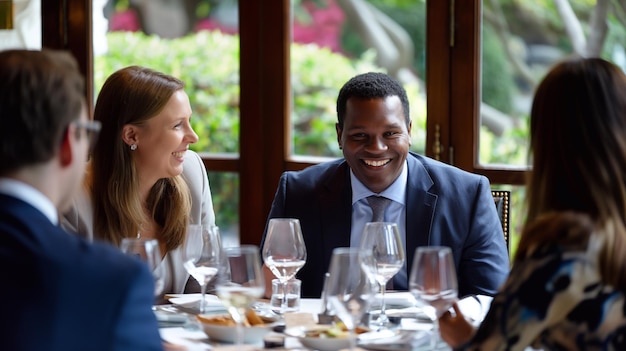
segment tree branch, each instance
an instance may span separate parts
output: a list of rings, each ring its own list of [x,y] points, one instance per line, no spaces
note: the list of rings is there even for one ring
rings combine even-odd
[[[512,65],[513,68],[526,85],[530,87],[534,87],[537,85],[537,81],[531,73],[528,67],[519,56],[515,55],[510,45],[511,39],[510,41],[511,33],[505,20],[506,18],[497,0],[491,0],[490,3],[495,13],[490,12],[486,9],[483,9],[483,16],[494,28],[498,38],[502,44],[506,55]]]
[[[572,45],[574,52],[582,56],[586,56],[586,41],[583,29],[568,0],[553,0],[555,4],[557,11],[560,15],[563,21],[563,25]]]
[[[608,10],[610,5],[609,0],[598,0],[590,17],[589,30],[589,34],[587,42],[586,55],[590,57],[599,57],[601,53],[608,31],[607,16]]]
[[[376,50],[377,56],[377,64],[386,68],[392,76],[398,77],[400,72],[405,73],[412,65],[414,49],[412,40],[405,30],[378,9],[363,0],[337,0],[336,3],[341,7],[349,21],[353,23],[354,28],[361,37],[366,46],[372,47]]]

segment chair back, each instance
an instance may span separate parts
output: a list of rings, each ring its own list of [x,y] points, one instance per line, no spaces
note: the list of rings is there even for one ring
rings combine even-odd
[[[491,192],[493,197],[496,208],[502,227],[506,246],[509,253],[510,253],[509,235],[509,231],[510,223],[509,225],[510,205],[510,191],[500,190],[492,190]]]

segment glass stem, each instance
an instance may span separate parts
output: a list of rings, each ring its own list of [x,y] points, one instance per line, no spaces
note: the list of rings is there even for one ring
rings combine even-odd
[[[386,287],[386,283],[384,284],[380,284],[381,302],[381,309],[379,319],[381,320],[385,320],[386,318],[386,304],[385,299]]]
[[[436,317],[433,321],[432,336],[430,340],[431,351],[432,350],[436,350],[438,346],[440,337],[439,336],[439,331],[438,320]]]
[[[355,326],[351,327],[353,328],[349,328],[349,349],[352,350],[356,350],[357,343],[356,341],[356,337]]]
[[[203,284],[201,284],[201,294],[200,309],[200,313],[203,314],[206,312],[206,298],[205,300],[207,284],[205,283]]]
[[[235,340],[235,344],[238,345],[243,345],[244,343],[244,334],[243,319],[245,315],[245,309],[239,309],[238,307],[237,311],[238,317],[236,321]]]

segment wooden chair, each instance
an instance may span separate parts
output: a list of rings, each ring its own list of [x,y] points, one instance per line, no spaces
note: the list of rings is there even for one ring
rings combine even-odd
[[[493,190],[491,191],[499,218],[501,222],[507,250],[510,254],[509,232],[510,222],[509,224],[510,208],[510,191],[498,190]]]

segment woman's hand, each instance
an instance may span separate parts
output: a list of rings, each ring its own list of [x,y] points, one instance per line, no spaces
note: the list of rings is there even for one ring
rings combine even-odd
[[[442,340],[444,340],[447,344],[453,348],[457,348],[466,343],[471,339],[475,332],[475,328],[466,320],[456,303],[453,304],[454,316],[450,311],[446,311],[439,319],[439,328]]]

